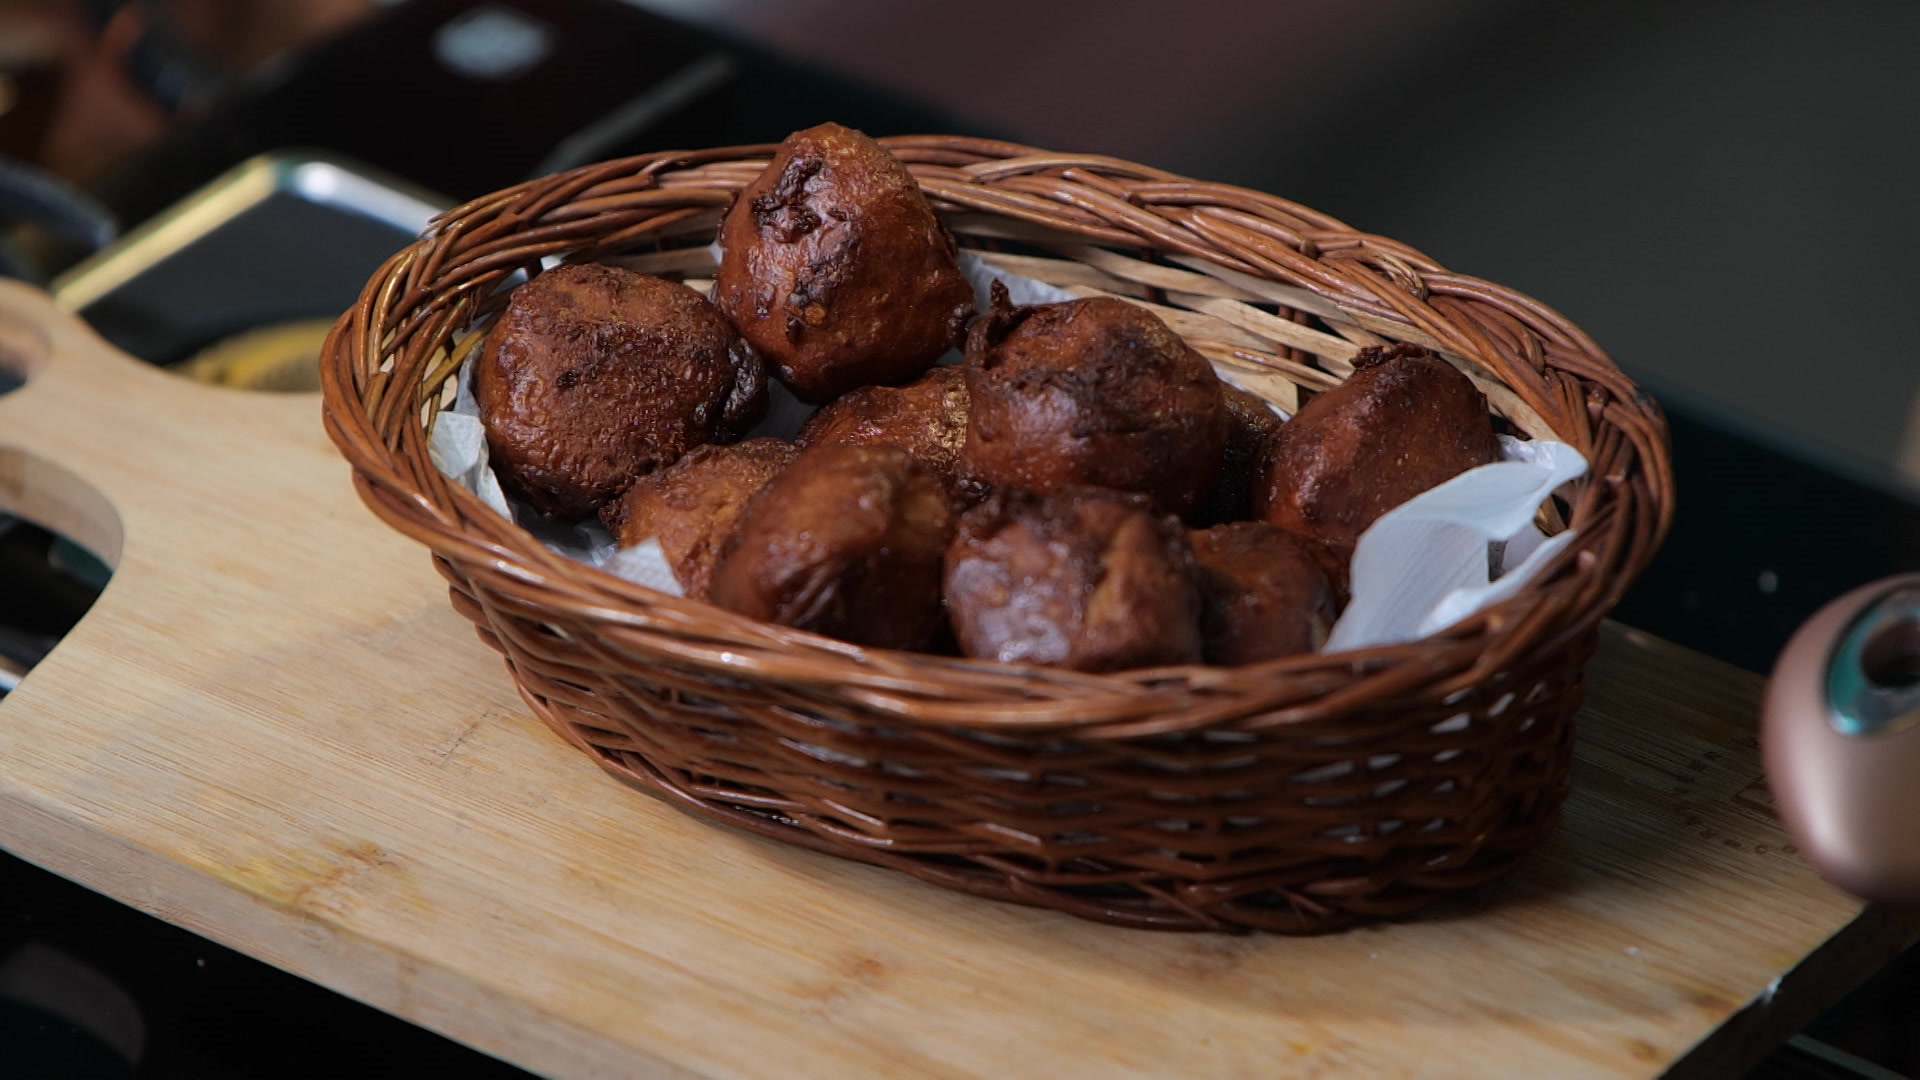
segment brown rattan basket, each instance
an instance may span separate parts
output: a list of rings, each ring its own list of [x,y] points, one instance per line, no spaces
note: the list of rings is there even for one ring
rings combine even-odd
[[[1539,303],[1283,199],[1107,158],[936,135],[882,140],[910,168],[958,241],[1005,268],[1085,294],[1116,293],[1150,305],[1200,350],[1283,404],[1339,382],[1360,346],[1393,339],[1432,347],[1470,374],[1513,429],[1577,446],[1593,469],[1543,512],[1578,530],[1576,541],[1522,594],[1418,643],[1230,668],[1182,667],[1096,675],[860,648],[658,593],[555,554],[434,469],[426,437],[458,366],[518,272],[538,273],[544,259],[613,261],[696,280],[712,268],[707,246],[735,192],[762,171],[771,146],[662,153],[585,167],[486,196],[441,216],[427,234],[384,264],[330,336],[322,358],[326,422],[369,508],[432,550],[457,608],[504,657],[526,701],[547,724],[614,774],[690,810],[770,837],[896,869],[953,889],[1138,927],[1312,932],[1402,913],[1504,874],[1551,830],[1567,787],[1573,723],[1598,622],[1652,555],[1671,520],[1672,484],[1663,416],[1585,334]]]

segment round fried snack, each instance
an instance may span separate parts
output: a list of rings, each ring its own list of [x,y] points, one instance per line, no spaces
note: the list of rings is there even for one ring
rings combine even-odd
[[[1227,435],[1218,479],[1213,493],[1198,517],[1203,523],[1216,524],[1249,519],[1252,515],[1252,489],[1255,475],[1265,454],[1267,442],[1285,423],[1265,400],[1250,392],[1223,381],[1222,386],[1227,416]]]
[[[800,448],[779,438],[761,437],[726,446],[712,445],[697,447],[670,466],[638,479],[620,499],[606,505],[600,516],[623,548],[634,547],[649,538],[656,538],[686,597],[706,599],[717,554],[750,498],[796,457]]]
[[[1498,460],[1498,450],[1485,397],[1461,372],[1420,346],[1398,344],[1364,348],[1354,357],[1355,372],[1339,386],[1315,396],[1271,438],[1254,489],[1255,513],[1263,520],[1326,546],[1345,567],[1361,534],[1384,513],[1462,472]]]
[[[1317,650],[1323,645],[1338,614],[1334,588],[1309,544],[1274,526],[1258,522],[1241,521],[1192,532],[1191,539],[1200,570],[1206,605],[1203,621],[1206,661],[1215,665],[1241,665]]]
[[[1185,516],[1205,504],[1218,476],[1228,430],[1222,384],[1207,361],[1146,308],[1106,296],[1016,309],[1008,303],[1004,287],[995,282],[993,310],[969,330],[966,367],[970,398],[968,435],[962,458],[967,475],[985,485],[1047,492],[1068,486],[1090,485],[1148,494],[1157,509]]]
[[[942,621],[940,589],[943,558],[957,519],[945,487],[933,470],[895,446],[824,446],[803,452],[748,501],[714,568],[708,597],[714,604],[749,616],[876,647],[916,650],[934,640]]]
[[[796,441],[803,447],[830,445],[892,445],[904,449],[935,470],[954,493],[961,493],[960,453],[966,437],[968,410],[966,377],[962,368],[950,366],[936,368],[904,387],[870,386],[846,394],[818,410],[798,433]]]
[[[946,558],[946,596],[951,624],[967,656],[1100,672],[1201,660],[1201,598],[1194,555],[1186,533],[1175,518],[1155,513],[1143,495],[1072,486],[1044,495],[1004,488],[964,515]]]
[[[591,513],[626,490],[635,479],[672,462],[693,446],[736,439],[766,410],[766,380],[761,361],[712,305],[688,287],[617,267],[583,263],[555,268],[520,286],[488,333],[475,369],[474,390],[495,470],[505,487],[550,520],[573,520]]]
[[[800,399],[817,405],[863,384],[903,382],[924,372],[948,349],[958,345],[974,309],[972,288],[958,270],[955,247],[908,170],[880,145],[857,131],[829,123],[794,133],[782,143],[769,167],[740,193],[721,225],[723,257],[715,277],[714,300]]]

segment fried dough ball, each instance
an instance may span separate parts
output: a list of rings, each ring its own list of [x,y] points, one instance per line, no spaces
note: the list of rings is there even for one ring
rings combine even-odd
[[[832,445],[892,445],[906,450],[938,473],[951,491],[961,494],[960,452],[966,438],[968,407],[966,378],[962,367],[936,367],[914,382],[902,387],[872,386],[854,390],[818,410],[796,436],[801,447]]]
[[[1089,485],[1147,494],[1158,510],[1187,516],[1205,503],[1217,480],[1228,431],[1222,384],[1207,361],[1146,308],[1113,298],[1102,297],[1015,308],[1008,303],[1004,287],[994,284],[994,309],[969,329],[966,366],[970,400],[968,434],[962,457],[967,475],[989,487],[1022,488],[1045,493],[1064,487]]]
[[[1460,371],[1422,347],[1399,344],[1364,348],[1354,359],[1356,371],[1342,384],[1313,398],[1271,438],[1254,490],[1255,512],[1261,519],[1326,546],[1345,567],[1360,536],[1380,516],[1417,495],[1465,471],[1498,460],[1498,450],[1485,397]]]
[[[764,365],[715,308],[686,286],[609,265],[582,264],[557,267],[518,287],[488,334],[475,369],[474,390],[495,470],[505,487],[550,520],[572,520],[588,515],[625,491],[636,479],[673,462],[693,446],[735,440],[764,413],[767,398]]]
[[[951,623],[965,653],[973,657],[1099,672],[1198,661],[1202,658],[1201,599],[1193,550],[1177,519],[1156,513],[1145,496],[1097,488],[1067,487],[1045,495],[1004,488],[962,516],[959,531],[946,556],[946,596]]]
[[[1224,381],[1222,386],[1227,416],[1227,432],[1219,475],[1214,492],[1199,516],[1205,523],[1216,524],[1249,519],[1252,515],[1252,495],[1253,479],[1265,453],[1267,442],[1284,423],[1263,398]]]
[[[819,404],[861,385],[904,382],[924,372],[948,349],[958,345],[974,309],[972,288],[958,270],[955,247],[908,170],[879,144],[857,131],[829,123],[794,133],[783,142],[769,167],[740,193],[721,226],[723,257],[715,277],[715,301],[800,399]]]
[[[656,538],[686,597],[706,599],[715,561],[748,500],[800,453],[796,445],[777,438],[761,437],[726,446],[710,445],[695,448],[672,465],[641,478],[620,499],[604,507],[600,516],[624,548],[636,546],[649,538]]]
[[[1191,539],[1200,570],[1206,606],[1203,621],[1206,660],[1217,665],[1241,665],[1317,650],[1324,644],[1337,615],[1335,591],[1309,543],[1262,522],[1241,521],[1192,532]]]
[[[943,558],[957,519],[946,488],[934,471],[895,446],[823,446],[803,452],[748,501],[712,572],[710,602],[751,617],[878,647],[916,650],[934,639],[943,620],[940,592]]]

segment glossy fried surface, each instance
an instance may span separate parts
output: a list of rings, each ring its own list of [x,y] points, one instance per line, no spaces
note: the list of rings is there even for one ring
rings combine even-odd
[[[960,455],[967,434],[968,394],[964,369],[952,366],[935,367],[919,379],[902,387],[870,386],[851,391],[818,410],[796,436],[802,447],[829,445],[890,445],[900,447],[936,471],[955,493],[961,490]]]
[[[487,336],[475,369],[474,391],[488,439],[492,463],[504,486],[549,519],[573,520],[591,513],[626,490],[634,480],[674,461],[693,446],[735,440],[766,410],[765,372],[760,360],[712,305],[685,286],[617,267],[582,263],[554,268],[518,288]]]
[[[940,593],[943,559],[956,522],[947,490],[934,471],[895,446],[821,446],[802,453],[748,501],[714,568],[709,593],[711,602],[744,615],[877,647],[915,649],[932,642],[943,620]]]
[[[707,598],[714,562],[749,499],[799,454],[799,447],[782,439],[760,437],[735,444],[698,446],[672,465],[637,480],[622,498],[602,509],[602,519],[617,535],[620,547],[632,547],[650,538],[656,538],[685,595],[698,599]]]
[[[1383,513],[1464,471],[1497,460],[1497,446],[1485,397],[1452,365],[1416,345],[1365,348],[1355,357],[1356,370],[1344,383],[1313,398],[1271,438],[1254,491],[1256,514],[1263,520],[1327,546],[1345,566],[1360,535]]]
[[[1201,572],[1206,608],[1203,620],[1206,662],[1222,665],[1240,665],[1318,650],[1325,642],[1337,613],[1335,590],[1309,542],[1262,522],[1241,521],[1192,532],[1191,541]]]
[[[1103,297],[1016,308],[1006,304],[1004,289],[995,284],[995,308],[969,330],[966,365],[970,399],[968,435],[963,454],[965,472],[985,485],[1047,492],[1067,486],[1090,485],[1147,494],[1161,511],[1187,515],[1204,505],[1216,482],[1227,436],[1227,418],[1222,385],[1209,363],[1149,310],[1118,299]]]
[[[1219,474],[1214,491],[1198,516],[1204,523],[1215,524],[1252,518],[1252,486],[1269,440],[1284,423],[1265,400],[1250,392],[1223,381],[1222,387],[1227,419],[1226,436]]]
[[[951,624],[967,656],[1098,672],[1201,660],[1201,599],[1194,556],[1186,532],[1175,518],[1154,512],[1145,496],[1092,488],[1064,488],[1045,495],[1003,488],[962,516],[959,531],[946,557],[946,595]]]
[[[715,278],[715,301],[799,398],[817,404],[861,385],[904,382],[925,371],[943,352],[959,344],[974,307],[972,288],[958,270],[955,247],[908,171],[880,145],[857,131],[829,123],[789,135],[764,173],[741,191],[721,226],[723,257]]]

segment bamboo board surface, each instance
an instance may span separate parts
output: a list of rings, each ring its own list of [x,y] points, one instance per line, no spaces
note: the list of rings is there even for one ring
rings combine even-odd
[[[0,846],[144,910],[542,1073],[560,1076],[1554,1076],[1725,1075],[1833,999],[1920,930],[1916,916],[1863,906],[1824,885],[1792,852],[1769,810],[1752,732],[1758,679],[1632,631],[1610,627],[1591,673],[1572,798],[1557,836],[1513,878],[1415,922],[1313,939],[1168,935],[1119,930],[972,898],[699,822],[615,783],[527,714],[497,658],[453,611],[424,551],[365,512],[320,427],[317,395],[263,395],[198,387],[118,355],[33,291],[0,283],[0,364],[31,372],[26,388],[0,398],[0,506],[58,528],[117,562],[117,575],[82,624],[0,706]]]

